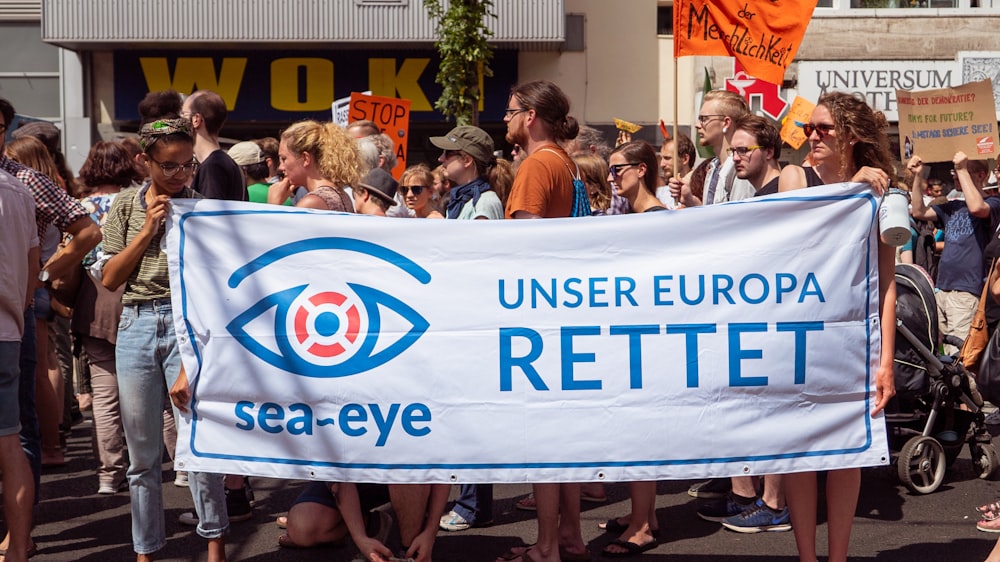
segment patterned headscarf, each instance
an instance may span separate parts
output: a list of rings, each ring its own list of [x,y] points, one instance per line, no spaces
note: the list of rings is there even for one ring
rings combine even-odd
[[[192,133],[192,126],[189,119],[179,118],[175,119],[161,119],[144,124],[139,131],[139,141],[141,149],[145,152],[159,139],[172,134],[182,134],[193,138]]]

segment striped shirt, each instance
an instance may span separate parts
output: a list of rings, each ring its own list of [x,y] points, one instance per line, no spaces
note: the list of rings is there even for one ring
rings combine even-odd
[[[170,297],[168,262],[165,244],[165,226],[161,225],[157,233],[146,248],[138,266],[129,274],[122,300],[123,304],[130,305]],[[149,188],[149,184],[140,187],[124,189],[116,197],[107,216],[103,229],[103,251],[108,256],[120,253],[140,232],[145,222],[146,212],[145,194]],[[203,198],[188,187],[172,198]]]

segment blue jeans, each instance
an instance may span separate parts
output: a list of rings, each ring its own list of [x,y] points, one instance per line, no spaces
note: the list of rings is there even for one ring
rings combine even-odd
[[[35,316],[33,304],[24,313],[24,331],[20,346],[19,359],[20,372],[18,392],[21,425],[20,440],[32,471],[35,489],[34,503],[38,504],[39,498],[41,467],[41,437],[39,424],[37,416],[35,396],[35,370],[37,362],[37,350]]]
[[[167,389],[173,385],[179,375],[181,363],[169,300],[156,300],[136,305],[126,305],[122,313],[117,340],[116,356],[121,414],[130,461],[127,475],[130,491],[134,551],[139,554],[150,554],[166,545],[161,469],[164,444],[162,435],[164,402],[167,398]],[[199,521],[197,531],[200,536],[211,539],[224,536],[229,526],[222,474],[193,473],[189,474],[190,490]]]
[[[460,488],[460,493],[452,509],[470,524],[484,524],[493,520],[493,484],[462,484]]]

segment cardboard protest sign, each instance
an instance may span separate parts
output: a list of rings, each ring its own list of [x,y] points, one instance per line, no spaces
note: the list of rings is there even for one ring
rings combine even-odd
[[[774,84],[782,84],[785,70],[792,61],[799,47],[816,4],[815,0],[680,0],[674,3],[674,57],[699,55],[735,57],[752,76]]]
[[[899,112],[899,127],[901,160],[907,162],[912,155],[918,155],[926,162],[942,162],[951,161],[957,151],[962,151],[971,159],[995,158],[997,154],[997,117],[991,79],[969,83],[953,88],[917,91],[896,90]]]
[[[395,144],[398,161],[391,174],[398,180],[407,166],[408,132],[411,100],[369,95],[355,92],[351,94],[349,114],[349,121],[370,120],[376,123],[382,132],[388,135]]]
[[[782,122],[780,134],[782,140],[790,146],[797,150],[806,142],[807,138],[801,126],[803,124],[810,122],[812,113],[816,105],[803,97],[797,96],[793,102],[789,110],[788,114]]]

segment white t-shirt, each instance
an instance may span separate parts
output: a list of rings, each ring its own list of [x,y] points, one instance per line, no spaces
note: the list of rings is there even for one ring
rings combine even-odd
[[[28,252],[39,244],[35,214],[35,203],[31,194],[24,184],[8,173],[0,169],[0,263],[4,264],[0,271],[0,341],[10,342],[22,340],[24,310],[29,271]]]

